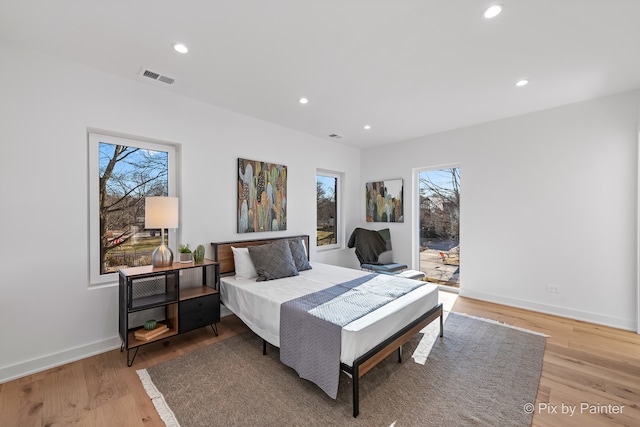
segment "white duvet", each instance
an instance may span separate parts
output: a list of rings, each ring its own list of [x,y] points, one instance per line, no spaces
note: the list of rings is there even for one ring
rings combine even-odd
[[[279,347],[280,305],[284,302],[347,281],[370,274],[369,272],[313,262],[311,270],[303,271],[297,276],[270,281],[258,282],[253,279],[237,279],[233,276],[221,277],[221,301],[254,332],[272,345]],[[341,362],[351,365],[354,360],[433,307],[438,303],[438,288],[430,283],[419,288],[344,326],[342,330],[341,343]],[[386,280],[412,280],[381,274],[375,281],[382,282]]]

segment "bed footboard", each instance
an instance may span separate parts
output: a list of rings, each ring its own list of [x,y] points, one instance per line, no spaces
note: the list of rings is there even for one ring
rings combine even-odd
[[[352,376],[353,386],[353,417],[357,417],[359,413],[359,379],[394,351],[398,350],[399,362],[401,362],[401,349],[403,344],[413,337],[426,326],[439,317],[440,319],[440,332],[439,336],[443,337],[443,308],[441,303],[436,306],[406,326],[386,340],[375,347],[365,354],[355,360],[352,366],[341,363],[341,368]]]

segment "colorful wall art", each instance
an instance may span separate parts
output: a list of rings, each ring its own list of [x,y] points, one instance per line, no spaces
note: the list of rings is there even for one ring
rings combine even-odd
[[[403,209],[403,179],[390,180],[370,182],[366,183],[366,194],[365,198],[366,204],[366,222],[404,222]]]
[[[238,202],[237,206],[238,216],[237,232],[241,233],[286,230],[287,220],[286,212],[287,192],[287,167],[282,165],[238,158]]]

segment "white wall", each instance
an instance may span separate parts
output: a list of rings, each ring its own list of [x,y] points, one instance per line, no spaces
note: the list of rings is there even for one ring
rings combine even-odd
[[[411,195],[413,191],[412,169],[458,163],[461,168],[461,295],[570,317],[635,331],[637,320],[637,180],[639,91],[618,95],[469,127],[388,146],[363,151],[361,189],[365,182],[382,179],[403,178],[405,183],[405,224],[391,224],[395,257],[405,263],[417,263],[417,257],[411,242],[416,240],[417,232],[412,227],[414,216]],[[547,283],[561,287],[558,294],[546,292]],[[364,195],[361,191],[360,219],[364,218]]]
[[[117,286],[90,289],[88,282],[88,154],[87,129],[94,128],[181,144],[181,243],[204,244],[210,257],[210,242],[278,236],[285,233],[261,233],[238,235],[236,231],[236,178],[238,157],[284,164],[288,167],[288,228],[286,234],[311,234],[310,259],[339,264],[347,250],[315,253],[315,170],[319,168],[345,173],[345,182],[359,181],[360,151],[175,95],[163,87],[109,75],[57,58],[0,42],[0,139],[2,146],[0,161],[0,233],[3,243],[0,247],[1,272],[0,327],[0,382],[120,346],[117,330]],[[345,187],[348,213],[357,211],[357,186]],[[357,215],[344,219],[347,229],[354,228]]]
[[[639,93],[635,92],[471,127],[363,152],[172,94],[161,87],[109,75],[54,57],[0,42],[0,204],[1,265],[0,332],[0,382],[120,346],[117,334],[117,286],[91,289],[88,284],[88,127],[181,144],[181,241],[208,246],[211,241],[264,237],[283,233],[236,234],[236,162],[238,157],[277,162],[288,166],[288,234],[311,234],[315,233],[315,169],[344,172],[345,237],[357,226],[369,226],[364,221],[364,183],[370,180],[404,178],[406,196],[411,195],[412,169],[460,162],[462,169],[462,294],[630,329],[636,329],[637,146]],[[407,200],[405,224],[391,224],[395,253],[401,261],[412,263],[412,211]],[[317,252],[312,237],[311,259],[346,266],[357,266],[353,249]],[[548,282],[561,287],[561,294],[548,294],[544,287]]]

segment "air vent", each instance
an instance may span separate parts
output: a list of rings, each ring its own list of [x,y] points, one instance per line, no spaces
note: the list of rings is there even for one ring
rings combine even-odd
[[[168,84],[173,84],[175,80],[175,79],[172,78],[152,71],[144,68],[142,68],[139,73],[139,75],[145,77],[158,81]]]
[[[335,134],[330,134],[329,137],[337,139],[341,139],[342,137],[341,135]]]
[[[156,80],[161,76],[158,74],[148,70],[144,70],[143,76],[146,77],[151,78],[155,80]]]
[[[161,75],[158,77],[158,81],[160,81],[164,83],[170,84],[174,83],[174,79],[166,76]]]

